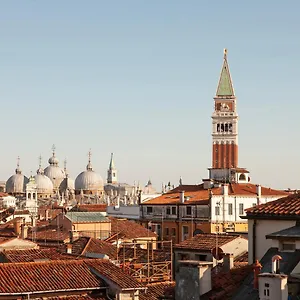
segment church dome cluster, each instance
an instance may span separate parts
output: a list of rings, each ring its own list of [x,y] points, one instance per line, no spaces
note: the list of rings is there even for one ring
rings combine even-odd
[[[66,160],[65,163],[64,169],[59,167],[59,161],[55,153],[55,148],[53,147],[52,155],[48,161],[49,165],[44,170],[42,167],[42,158],[39,156],[39,167],[34,178],[37,190],[38,198],[47,198],[56,195],[71,195],[83,193],[86,194],[103,194],[104,188],[104,182],[101,176],[93,170],[91,162],[91,154],[89,151],[89,160],[85,170],[78,175],[75,181],[71,178],[68,175],[66,167]],[[6,192],[13,195],[24,195],[26,192],[26,186],[29,182],[28,178],[22,174],[19,165],[19,160],[14,174],[6,181]]]

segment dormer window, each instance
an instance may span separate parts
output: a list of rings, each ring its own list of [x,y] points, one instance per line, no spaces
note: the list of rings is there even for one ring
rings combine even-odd
[[[295,243],[293,242],[282,242],[281,246],[281,250],[283,251],[287,251],[287,252],[291,251],[291,252],[295,251],[296,247]]]

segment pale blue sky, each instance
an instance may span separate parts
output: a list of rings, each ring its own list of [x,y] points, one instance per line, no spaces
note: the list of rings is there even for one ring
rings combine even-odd
[[[144,184],[149,177],[157,187],[168,180],[177,185],[180,174],[184,183],[194,184],[207,177],[207,167],[211,167],[211,116],[213,109],[213,99],[222,62],[223,48],[228,48],[228,58],[238,101],[239,127],[240,166],[249,168],[254,182],[277,188],[300,187],[298,149],[300,145],[298,136],[300,100],[298,93],[300,74],[299,1],[193,1],[159,0],[145,1],[139,0],[99,1],[0,1],[0,85],[2,138],[0,179],[5,180],[14,172],[16,157],[20,154],[22,170],[28,175],[38,167],[38,156],[42,154],[44,168],[51,153],[52,143],[57,146],[57,155],[61,162],[67,157],[70,174],[73,178],[86,167],[88,149],[92,148],[94,169],[105,178],[111,152],[114,152],[120,180],[130,183],[137,179]]]

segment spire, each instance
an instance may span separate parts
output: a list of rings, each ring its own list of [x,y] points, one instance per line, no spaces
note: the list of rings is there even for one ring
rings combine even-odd
[[[21,174],[20,165],[20,158],[18,155],[17,160],[17,166],[16,171],[15,169],[16,174]]]
[[[39,167],[37,171],[37,174],[44,174],[44,171],[42,167],[42,157],[40,154],[39,159]]]
[[[115,169],[114,161],[113,160],[113,153],[111,153],[111,157],[109,167],[110,171],[111,170]]]
[[[227,49],[224,49],[224,53],[223,64],[217,89],[216,96],[217,97],[234,97],[234,90],[230,74],[230,72],[227,60]]]
[[[92,153],[91,152],[91,148],[88,153],[88,163],[87,167],[86,167],[88,171],[92,171],[93,169],[92,170],[91,157]]]
[[[68,177],[67,164],[67,160],[65,157],[64,164],[64,170],[66,177]]]

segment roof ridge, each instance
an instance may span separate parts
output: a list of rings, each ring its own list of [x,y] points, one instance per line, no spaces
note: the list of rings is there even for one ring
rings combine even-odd
[[[89,239],[84,248],[80,254],[81,255],[83,255],[85,252],[87,248],[91,242],[92,238],[90,236]]]

